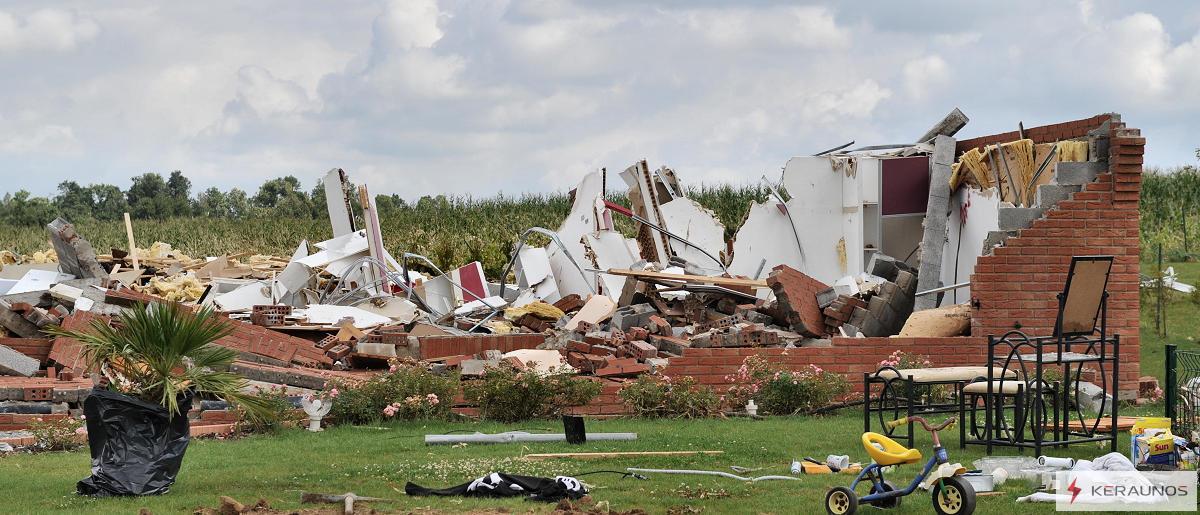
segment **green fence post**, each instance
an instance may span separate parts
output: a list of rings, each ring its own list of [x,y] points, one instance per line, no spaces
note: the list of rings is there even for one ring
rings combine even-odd
[[[1165,396],[1165,417],[1170,418],[1173,424],[1176,417],[1177,385],[1177,358],[1176,353],[1177,345],[1173,344],[1169,344],[1165,346],[1165,381],[1166,385]]]

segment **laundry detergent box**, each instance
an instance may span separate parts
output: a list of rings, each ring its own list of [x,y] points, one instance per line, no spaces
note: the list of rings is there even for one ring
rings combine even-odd
[[[1166,417],[1140,417],[1136,419],[1131,431],[1130,460],[1135,464],[1139,464],[1138,445],[1138,438],[1146,435],[1148,429],[1151,434],[1156,434],[1164,432],[1169,432],[1171,427],[1171,419]]]

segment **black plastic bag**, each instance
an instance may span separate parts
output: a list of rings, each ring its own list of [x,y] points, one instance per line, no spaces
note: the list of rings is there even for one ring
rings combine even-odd
[[[78,482],[76,493],[98,497],[109,496],[134,496],[166,494],[174,482],[190,440],[190,424],[185,411],[172,417],[168,409],[162,406],[96,387],[84,402],[89,445],[92,459],[92,475]],[[190,390],[177,398],[180,407],[185,410],[191,406],[195,392]]]
[[[575,478],[564,476],[557,476],[553,479],[500,473],[493,473],[468,483],[445,489],[433,489],[425,488],[410,482],[406,483],[405,494],[413,496],[425,496],[429,495],[479,497],[502,497],[525,496],[530,500],[544,502],[555,502],[565,498],[578,499],[588,494],[588,490]]]

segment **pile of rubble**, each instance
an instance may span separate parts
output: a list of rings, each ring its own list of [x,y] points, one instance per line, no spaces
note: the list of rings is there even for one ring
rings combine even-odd
[[[688,197],[673,170],[651,170],[643,160],[619,173],[631,204],[629,210],[608,201],[607,170],[590,172],[571,193],[572,211],[556,231],[533,227],[520,237],[502,277],[490,282],[477,261],[445,272],[424,256],[406,253],[396,259],[385,248],[376,209],[365,186],[352,193],[344,172],[335,168],[323,177],[334,238],[318,243],[301,242],[290,258],[244,254],[192,259],[159,242],[148,249],[137,249],[129,226],[130,248],[101,255],[63,218],[49,224],[55,253],[37,260],[13,259],[0,272],[0,325],[18,338],[0,339],[0,375],[84,378],[79,342],[43,335],[52,323],[75,329],[94,320],[118,324],[121,310],[140,303],[172,301],[210,307],[234,324],[235,333],[217,342],[240,352],[239,371],[256,380],[312,384],[315,370],[379,370],[393,358],[412,358],[472,375],[501,360],[543,368],[562,367],[603,378],[626,378],[653,371],[690,348],[735,347],[829,346],[831,336],[889,336],[903,332],[917,302],[918,279],[929,263],[912,264],[886,256],[887,241],[874,235],[880,220],[867,217],[880,200],[868,172],[884,157],[928,167],[935,145],[921,143],[881,156],[823,156],[792,159],[779,183],[767,183],[775,198],[752,206],[733,239],[725,241],[725,228],[715,214]],[[807,191],[796,179],[806,166],[824,170],[842,194],[828,210],[813,203],[831,195]],[[629,239],[616,230],[613,220],[620,215],[634,219],[637,234]],[[551,238],[545,248],[525,245],[526,237],[535,232]],[[827,231],[819,217],[829,215],[846,223],[841,230]],[[361,219],[350,213],[350,195],[364,199]],[[803,237],[796,221],[802,217],[812,217]],[[787,186],[792,199],[785,201],[778,188]],[[0,395],[0,400],[24,400],[21,395]]]

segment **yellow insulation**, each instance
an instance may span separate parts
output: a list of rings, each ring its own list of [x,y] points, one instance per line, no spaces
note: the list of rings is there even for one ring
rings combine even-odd
[[[973,178],[980,189],[986,189],[993,186],[990,181],[986,165],[982,164],[982,156],[977,148],[973,148],[962,155],[954,166],[952,177],[950,182],[951,190],[955,190],[969,177]]]
[[[538,301],[505,310],[505,316],[510,320],[517,320],[527,314],[531,314],[541,319],[545,320],[556,321],[565,315],[563,311],[547,303]]]
[[[147,286],[140,286],[134,285],[133,288],[138,291],[163,298],[169,301],[175,301],[192,302],[197,301],[204,291],[204,286],[196,276],[190,273],[188,274],[180,274],[167,278],[161,279],[157,277],[152,277]]]
[[[58,257],[54,249],[46,251],[33,252],[33,263],[40,264],[51,263],[55,263],[59,262]]]
[[[1089,145],[1087,141],[1072,141],[1059,141],[1057,153],[1059,162],[1087,162]]]

